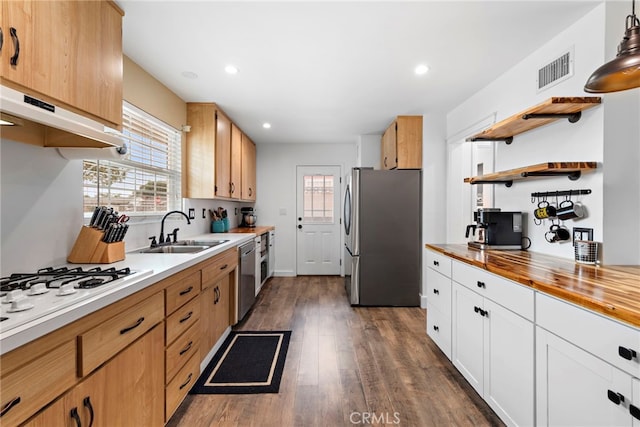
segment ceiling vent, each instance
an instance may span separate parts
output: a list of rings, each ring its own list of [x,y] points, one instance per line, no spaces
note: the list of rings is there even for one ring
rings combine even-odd
[[[538,69],[537,84],[537,91],[540,92],[561,82],[573,76],[574,68],[574,51],[572,47],[555,59]]]

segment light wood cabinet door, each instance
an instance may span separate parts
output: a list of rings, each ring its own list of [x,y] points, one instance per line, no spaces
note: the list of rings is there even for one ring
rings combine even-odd
[[[114,5],[104,1],[51,1],[13,0],[2,3],[2,27],[4,35],[0,71],[3,83],[11,85],[45,101],[64,106],[88,115],[112,127],[120,128],[122,121],[122,80],[123,76],[122,41],[122,13]],[[19,55],[15,57],[14,39],[19,45]]]
[[[241,168],[242,146],[242,132],[235,124],[231,124],[231,131],[230,174],[230,197],[233,199],[239,199],[241,196]]]
[[[230,297],[229,293],[230,287],[230,275],[224,275],[216,286],[218,295],[214,314],[215,336],[215,343],[219,339],[230,324],[229,316],[230,314]]]
[[[215,333],[214,330],[215,306],[217,295],[214,284],[214,286],[203,289],[200,296],[201,309],[200,320],[200,361],[204,360],[215,343],[214,338]]]
[[[30,427],[49,426],[74,426],[78,425],[115,426],[164,426],[164,361],[162,356],[163,348],[163,325],[158,325],[120,353],[92,375],[70,390],[65,395],[34,418],[26,425]]]
[[[191,127],[191,131],[186,134],[185,163],[186,187],[184,193],[186,198],[213,198],[216,193],[215,189],[216,183],[216,109],[215,104],[207,103],[187,103],[187,122]]]
[[[218,110],[216,113],[216,127],[215,150],[215,195],[218,197],[231,198],[231,192],[231,123],[230,119]]]
[[[256,146],[247,136],[243,134],[242,137],[242,183],[241,200],[256,201]]]
[[[381,162],[381,168],[385,170],[393,169],[397,167],[396,137],[396,122],[394,121],[386,130],[382,137]]]

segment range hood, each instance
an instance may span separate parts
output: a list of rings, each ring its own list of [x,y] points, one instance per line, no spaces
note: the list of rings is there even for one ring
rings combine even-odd
[[[40,100],[24,93],[0,84],[0,107],[2,128],[1,133],[9,138],[13,135],[21,135],[19,128],[37,128],[42,136],[42,146],[70,147],[123,147],[123,142],[118,131],[81,115]],[[21,134],[32,136],[38,132],[27,131]]]

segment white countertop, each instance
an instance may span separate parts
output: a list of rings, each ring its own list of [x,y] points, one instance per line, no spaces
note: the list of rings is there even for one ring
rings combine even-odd
[[[254,233],[209,233],[200,235],[187,237],[191,240],[229,240],[229,241],[194,254],[151,254],[137,253],[139,249],[127,252],[125,260],[107,265],[116,268],[127,268],[139,271],[123,284],[107,285],[92,289],[91,296],[72,305],[6,331],[0,331],[0,355],[8,352],[83,317],[133,294],[189,267],[199,263],[230,248],[238,246],[256,237]],[[84,265],[73,264],[74,267],[81,266],[106,266],[104,265],[88,264]]]

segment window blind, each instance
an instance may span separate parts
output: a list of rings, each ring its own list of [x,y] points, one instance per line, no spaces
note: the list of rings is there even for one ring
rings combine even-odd
[[[181,204],[181,132],[130,104],[123,102],[123,138],[128,148],[128,153],[120,160],[85,160],[83,166],[84,198],[84,213],[91,213],[96,206],[108,205],[121,213],[147,215],[162,214],[169,210],[179,209]]]

